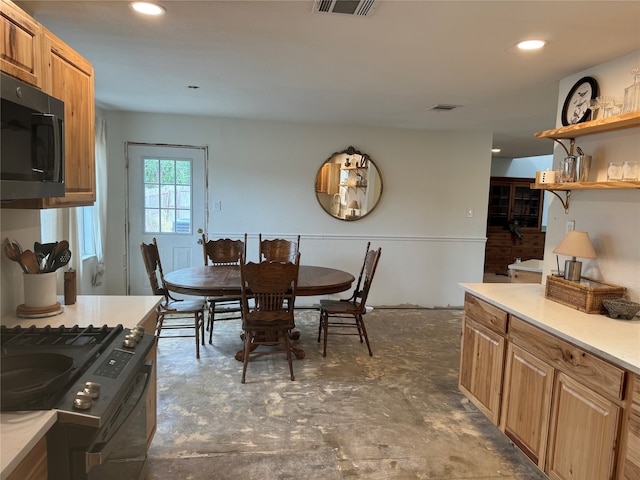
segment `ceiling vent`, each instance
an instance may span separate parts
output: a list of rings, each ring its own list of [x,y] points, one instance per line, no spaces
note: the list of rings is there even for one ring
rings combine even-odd
[[[452,104],[437,104],[430,107],[426,109],[429,111],[437,111],[435,112],[444,111],[450,111],[455,109],[461,106],[462,105]]]
[[[377,0],[314,0],[313,12],[330,13],[337,13],[361,16],[366,16],[371,14],[375,11]]]

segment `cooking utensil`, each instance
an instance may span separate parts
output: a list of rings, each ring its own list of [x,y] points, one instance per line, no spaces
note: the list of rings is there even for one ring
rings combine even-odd
[[[29,250],[25,250],[21,256],[22,265],[26,268],[26,273],[34,274],[41,273],[40,266],[37,259],[36,255],[33,251]]]
[[[25,405],[29,402],[52,393],[65,384],[72,371],[73,363],[73,358],[66,355],[51,353],[33,353],[29,354],[2,356],[0,380],[1,384],[1,404],[3,409],[8,407]]]
[[[65,250],[69,248],[69,244],[67,240],[63,240],[56,243],[51,253],[47,258],[46,271],[51,271],[52,265],[55,257]]]
[[[25,273],[29,273],[25,265],[23,264],[21,256],[22,252],[20,246],[14,243],[8,239],[4,247],[5,254],[9,259],[14,261],[20,265],[22,269]]]
[[[63,266],[67,265],[69,262],[71,257],[71,253],[69,249],[63,251],[53,255],[53,259],[50,263],[50,266],[47,272],[52,272]]]
[[[46,263],[49,257],[55,249],[57,242],[52,242],[43,244],[36,241],[34,244],[34,250],[40,267],[43,272],[46,268]]]

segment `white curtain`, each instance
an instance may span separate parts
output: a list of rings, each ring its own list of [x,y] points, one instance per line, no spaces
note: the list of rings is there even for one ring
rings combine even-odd
[[[106,118],[98,118],[96,121],[95,152],[96,158],[96,201],[93,207],[93,232],[95,243],[95,249],[96,259],[95,270],[92,276],[92,286],[98,286],[102,284],[102,278],[105,272],[104,253],[106,242],[107,200],[107,133]]]

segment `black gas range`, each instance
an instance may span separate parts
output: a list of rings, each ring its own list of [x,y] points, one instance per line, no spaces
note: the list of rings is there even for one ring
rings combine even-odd
[[[0,406],[3,411],[38,410],[56,409],[58,413],[58,420],[47,436],[49,469],[49,478],[86,479],[112,478],[113,472],[123,467],[141,469],[137,473],[126,472],[127,478],[144,478],[142,470],[146,460],[146,394],[154,366],[146,359],[155,342],[155,336],[144,333],[141,327],[126,330],[122,325],[90,327],[38,327],[32,326],[0,327],[1,367],[1,396]],[[127,452],[118,452],[123,446]]]

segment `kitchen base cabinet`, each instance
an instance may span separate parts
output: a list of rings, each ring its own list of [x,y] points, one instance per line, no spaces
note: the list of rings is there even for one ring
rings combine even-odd
[[[544,469],[545,462],[549,420],[553,387],[554,369],[550,366],[525,350],[514,344],[509,344],[505,372],[504,393],[500,428],[540,469]]]
[[[615,403],[592,391],[561,372],[556,381],[554,402],[550,429],[547,473],[552,480],[605,480],[613,477],[620,409]]]
[[[505,352],[505,337],[507,313],[471,295],[466,295],[465,300],[465,315],[463,320],[460,364],[459,387],[476,406],[481,411],[495,424],[499,423],[502,382]]]
[[[6,480],[47,480],[48,476],[47,461],[47,448],[46,437],[43,437],[26,456],[20,463],[6,478]]]
[[[152,377],[149,386],[146,402],[147,428],[147,446],[149,447],[155,434],[157,425],[157,341],[147,356],[147,361],[152,361],[154,366],[152,372]],[[156,321],[157,317],[154,309],[142,319],[138,324],[144,328],[145,333],[155,335]]]
[[[623,449],[620,461],[621,469],[621,474],[620,478],[624,480],[640,480],[640,375],[633,375],[633,384],[631,390],[631,400],[627,415],[626,440],[625,448]]]

